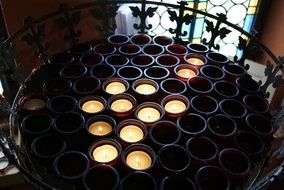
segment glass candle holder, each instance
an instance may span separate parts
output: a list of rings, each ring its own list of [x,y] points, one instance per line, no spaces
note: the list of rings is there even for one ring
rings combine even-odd
[[[134,66],[138,67],[142,69],[146,69],[145,68],[149,67],[154,64],[155,58],[154,60],[153,56],[140,54],[131,58],[130,63]]]
[[[167,176],[162,179],[160,186],[160,190],[172,190],[176,189],[183,190],[196,190],[197,188],[195,184],[190,178],[183,176],[175,175],[171,175],[173,176]]]
[[[216,52],[208,52],[206,55],[207,61],[208,59],[208,64],[216,65],[217,66],[221,67],[227,64],[228,64],[229,60],[226,56],[220,53]]]
[[[161,104],[165,111],[165,116],[169,117],[170,118],[175,118],[180,117],[184,115],[188,112],[189,106],[190,104],[188,98],[182,95],[167,95],[161,102]]]
[[[89,168],[89,161],[87,156],[81,152],[77,151],[68,151],[59,155],[55,158],[53,166],[56,174],[62,179],[63,179],[71,183],[81,183],[82,178],[85,173]]]
[[[158,103],[152,102],[145,102],[139,105],[138,105],[135,111],[135,118],[143,122],[148,126],[151,126],[156,122],[162,119],[163,118],[165,113],[163,109]]]
[[[120,68],[129,64],[129,58],[125,56],[118,54],[110,54],[112,55],[108,55],[105,59],[105,63],[114,67],[118,69],[119,68]]]
[[[76,44],[72,46],[69,50],[69,52],[73,55],[78,58],[82,55],[83,55],[91,51],[92,51],[92,46],[90,44],[86,43],[78,43],[80,44]]]
[[[110,96],[118,94],[127,92],[129,87],[129,83],[125,80],[120,78],[109,78],[111,79],[107,79],[102,85],[102,89],[104,93],[108,96]]]
[[[179,129],[174,122],[169,121],[165,120],[162,120],[157,122],[150,128],[149,133],[149,137],[153,145],[152,147],[157,150],[158,150],[162,147],[167,144],[176,144],[180,141],[181,133]]]
[[[80,78],[75,81],[73,85],[73,91],[78,95],[86,95],[93,94],[99,90],[100,89],[101,83],[98,79],[94,77],[86,76],[87,77]]]
[[[127,145],[135,143],[139,143],[143,142],[147,138],[148,132],[148,130],[143,122],[140,121],[135,119],[128,119],[119,123],[117,127],[116,128],[116,135],[119,140],[122,144],[123,145],[127,146]]]
[[[245,76],[247,72],[244,67],[236,64],[227,64],[223,66],[222,69],[224,71],[226,76],[225,77],[227,81],[231,81],[229,82],[235,83],[236,79],[239,77]]]
[[[99,115],[93,116],[91,118],[90,117],[86,123],[85,127],[88,133],[89,134],[93,137],[108,137],[112,135],[116,126],[116,121],[111,117],[107,115],[102,115],[103,114]]]
[[[239,94],[239,90],[236,85],[230,82],[223,80],[222,80],[214,83],[213,87],[214,91],[214,97],[218,100],[220,101],[224,99],[231,99],[236,98]]]
[[[148,101],[154,99],[157,95],[159,91],[159,87],[158,83],[153,80],[145,78],[141,78],[143,79],[139,79],[133,82],[132,86],[132,90],[135,94],[135,95],[140,102],[143,102]]]
[[[230,117],[227,116],[222,114],[217,114],[208,118],[207,120],[209,135],[214,142],[218,145],[219,149],[222,149],[227,148],[233,146],[234,142],[234,137],[237,130],[236,122]]]
[[[153,43],[156,44],[164,46],[166,46],[174,43],[174,39],[172,37],[160,35],[156,35],[158,36],[154,36],[153,39]]]
[[[24,117],[30,114],[35,113],[45,112],[47,109],[47,105],[49,101],[48,97],[45,94],[41,93],[31,93],[21,97],[19,101],[19,105],[21,114]]]
[[[184,115],[182,116],[177,119],[177,126],[181,131],[181,143],[184,144],[188,141],[191,137],[200,136],[204,134],[207,128],[207,123],[204,117],[198,114],[192,113],[188,113],[190,114]]]
[[[98,43],[100,44],[96,44],[93,49],[95,53],[100,54],[104,56],[110,55],[115,53],[116,51],[116,47],[114,45],[107,43]]]
[[[156,44],[150,44],[143,46],[142,51],[142,53],[148,55],[152,56],[156,56],[161,55],[164,51],[164,47],[160,45]]]
[[[164,54],[157,56],[155,60],[157,65],[159,66],[166,67],[169,71],[173,71],[173,68],[180,63],[180,62],[179,58],[173,55],[169,54]]]
[[[83,65],[78,63],[76,64],[72,64],[64,66],[60,71],[60,74],[62,78],[74,81],[79,78],[83,77],[87,72],[87,68]]]
[[[76,99],[70,96],[66,95],[59,95],[61,96],[56,96],[51,99],[48,104],[48,108],[54,113],[56,114],[72,112],[73,111],[77,108],[78,103]]]
[[[180,64],[174,67],[174,74],[176,78],[185,82],[191,78],[196,76],[199,75],[199,70],[195,67],[192,66],[188,64]]]
[[[181,174],[187,172],[191,164],[191,159],[185,148],[179,145],[175,144],[169,144],[164,146],[159,150],[158,155],[158,161],[161,168],[164,172],[163,174],[166,175]]]
[[[96,141],[89,147],[88,154],[91,159],[91,163],[94,165],[102,164],[113,165],[111,166],[118,164],[119,160],[121,156],[122,148],[120,144],[120,143],[113,139],[109,138],[101,138],[103,139],[99,139]]]
[[[238,77],[236,80],[236,84],[240,91],[240,95],[242,99],[245,95],[250,94],[255,94],[259,93],[260,88],[257,82],[251,78],[249,77]]]
[[[197,43],[188,43],[186,47],[188,48],[189,52],[189,53],[193,53],[207,55],[205,54],[209,51],[209,47],[203,44]]]
[[[58,73],[63,66],[69,64],[73,63],[75,59],[73,55],[67,52],[61,52],[63,53],[59,53],[52,55],[50,59],[49,60],[49,71],[51,71],[51,73]]]
[[[119,190],[125,190],[142,189],[153,190],[157,190],[157,183],[154,177],[147,173],[142,171],[135,171],[131,173],[130,173],[122,179],[119,186]]]
[[[104,59],[104,57],[100,54],[92,52],[93,53],[89,53],[84,55],[80,58],[80,63],[87,67],[92,67],[94,66],[102,63]]]
[[[160,82],[160,87],[162,91],[165,95],[178,94],[185,94],[187,90],[187,85],[182,81],[178,79],[174,78],[168,78]]]
[[[131,36],[130,39],[130,43],[140,46],[144,46],[151,43],[152,39],[149,35],[145,34],[135,34]]]
[[[116,94],[109,98],[107,103],[108,109],[114,116],[121,117],[126,117],[131,115],[134,111],[136,107],[136,100],[132,95],[125,93],[121,93],[123,94]]]
[[[264,115],[268,113],[270,108],[269,105],[268,101],[263,97],[258,95],[250,94],[252,95],[245,95],[243,99],[243,102],[246,107],[247,108],[249,112],[253,113],[262,114]]]
[[[3,175],[3,174],[8,166],[9,166],[9,160],[8,159],[4,157],[5,158],[0,158],[0,174]]]
[[[169,70],[163,67],[158,66],[154,66],[152,67],[148,67],[144,70],[144,74],[146,77],[147,78],[151,79],[157,82],[159,82],[169,77],[170,73]]]
[[[61,78],[55,78],[57,79],[52,79],[44,83],[43,88],[43,92],[48,95],[51,96],[55,96],[65,94],[67,94],[70,90],[72,86],[72,84],[69,80]]]
[[[156,155],[153,149],[150,147],[144,144],[136,143],[138,144],[133,144],[129,146],[123,151],[121,159],[125,166],[127,171],[137,171],[137,170],[141,171],[145,171],[149,172],[152,170],[156,163]]]
[[[195,179],[198,189],[202,190],[211,189],[225,190],[229,190],[231,186],[230,185],[230,181],[227,175],[221,168],[214,166],[204,166],[196,173],[195,178]]]
[[[198,69],[200,69],[200,67],[206,64],[207,64],[207,61],[206,57],[201,54],[190,53],[185,55],[184,54],[183,62],[187,64],[189,64]]]
[[[210,138],[203,136],[201,137],[194,137],[188,140],[185,146],[186,150],[189,154],[192,160],[191,168],[191,172],[195,173],[197,171],[203,166],[213,164],[213,165],[217,163],[218,156],[219,152],[219,150],[215,142],[210,139]]]
[[[98,114],[103,112],[106,108],[106,100],[103,98],[99,96],[85,96],[79,100],[79,107],[80,111],[86,115],[86,116],[90,116],[94,114]]]
[[[227,174],[231,182],[231,185],[234,187],[244,183],[244,181],[246,181],[250,175],[251,171],[251,164],[249,159],[244,153],[237,149],[232,148],[228,148],[221,151],[219,155],[219,164],[221,167]]]
[[[133,44],[125,44],[121,46],[120,46],[118,50],[120,54],[121,54],[125,56],[132,57],[139,54],[141,51],[141,50],[140,46]]]
[[[92,76],[100,80],[101,81],[103,81],[113,77],[115,75],[116,71],[116,69],[111,65],[104,64],[100,64],[95,66],[91,69],[91,72],[90,70]]]
[[[188,90],[189,90],[189,94],[193,94],[190,96],[201,95],[208,95],[212,92],[213,88],[213,83],[208,79],[204,77],[198,76],[190,78],[187,82]]]
[[[223,79],[224,79],[225,75],[224,71],[219,67],[218,66],[210,65],[205,65],[201,67],[199,71],[200,71],[200,75],[203,76],[208,79],[212,81],[212,82],[219,81]]]
[[[174,44],[170,44],[166,46],[165,45],[165,49],[168,53],[173,55],[177,57],[182,61],[183,61],[183,57],[188,53],[188,49],[184,46],[180,44],[172,43]]]
[[[108,43],[109,43],[115,46],[120,46],[129,42],[130,38],[126,35],[122,34],[112,34],[114,35],[110,35],[107,39]]]
[[[129,81],[133,81],[139,79],[142,75],[143,73],[141,69],[137,67],[133,66],[124,66],[126,67],[122,67],[117,70],[117,75],[122,78],[128,81],[129,83]]]
[[[202,115],[206,118],[214,114],[218,111],[218,103],[213,97],[209,96],[199,96],[197,95],[192,98],[190,102],[190,108],[192,112]]]
[[[83,178],[83,185],[84,189],[89,190],[95,189],[100,190],[113,190],[117,189],[119,185],[120,179],[119,175],[116,169],[111,166],[104,164],[100,164],[95,166],[94,166],[88,170],[87,171],[84,175]]]

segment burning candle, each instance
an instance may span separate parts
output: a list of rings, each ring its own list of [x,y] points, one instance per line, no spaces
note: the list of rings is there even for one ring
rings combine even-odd
[[[99,136],[103,136],[109,134],[112,130],[112,126],[108,123],[104,121],[97,121],[93,123],[89,126],[89,132],[92,134]]]
[[[191,57],[187,59],[187,62],[190,64],[198,66],[204,65],[204,61],[198,58],[194,57]]]
[[[82,110],[88,113],[97,113],[103,110],[104,109],[104,105],[99,101],[95,100],[88,100],[90,101],[85,101],[87,102],[83,103],[82,108]]]
[[[138,115],[137,115],[139,119],[145,122],[154,122],[160,119],[161,115],[160,112],[156,109],[152,107],[146,107],[142,108],[142,109],[138,111]]]
[[[170,100],[172,101],[168,101],[165,105],[165,110],[170,113],[180,113],[186,110],[186,104],[183,102],[179,100]]]
[[[111,110],[115,111],[116,112],[126,112],[132,109],[133,107],[133,106],[132,102],[126,99],[118,99],[114,101],[111,104]]]
[[[188,79],[196,76],[196,74],[193,70],[189,69],[180,69],[179,71],[178,69],[177,75],[184,78],[188,78]]]
[[[140,94],[142,94],[147,95],[152,94],[156,92],[156,90],[155,86],[154,86],[150,84],[142,84],[138,85],[135,89],[135,91],[139,93]]]
[[[27,101],[23,104],[23,108],[30,111],[33,111],[42,109],[46,107],[46,104],[44,100],[38,98],[35,98],[31,99]]]
[[[94,149],[92,154],[95,161],[102,163],[106,163],[111,161],[118,157],[118,150],[113,146],[109,144],[105,144],[100,146],[99,146]]]
[[[122,93],[126,91],[126,87],[123,83],[119,82],[112,82],[108,84],[107,83],[105,90],[107,93],[115,95],[116,94]]]
[[[143,139],[144,138],[144,134],[142,129],[139,127],[135,125],[129,125],[125,126],[121,129],[119,134],[120,138],[122,138],[124,141],[134,143],[132,142],[137,142]]]
[[[152,161],[151,157],[147,153],[143,151],[137,150],[138,151],[133,151],[131,152],[127,155],[126,160],[127,165],[133,169],[138,170],[143,170],[147,169],[152,165]]]

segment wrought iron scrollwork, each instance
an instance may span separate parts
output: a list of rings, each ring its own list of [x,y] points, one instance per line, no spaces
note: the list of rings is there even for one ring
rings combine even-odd
[[[248,49],[249,49],[248,47],[249,45],[246,39],[245,39],[240,36],[239,37],[239,42],[237,48],[238,46],[238,49],[242,51],[242,55],[241,58],[238,58],[236,54],[234,57],[234,61],[238,63],[239,65],[244,67],[247,71],[249,69],[249,65],[247,63],[245,66],[245,59],[247,58],[248,54]]]
[[[205,38],[201,41],[206,45],[208,45],[210,49],[213,48],[217,50],[221,49],[219,44],[215,44],[215,40],[218,36],[222,39],[226,37],[231,31],[225,27],[220,28],[220,26],[223,22],[227,20],[227,18],[225,14],[222,13],[218,14],[217,12],[218,19],[216,24],[215,27],[213,22],[206,19],[205,22],[207,26],[206,25],[206,30],[207,32],[211,32],[211,37],[209,41]]]
[[[59,11],[63,13],[62,14],[63,16],[56,19],[53,21],[62,29],[68,28],[68,32],[65,34],[64,39],[65,41],[70,42],[70,44],[71,46],[75,44],[79,41],[78,37],[81,35],[81,31],[80,30],[76,31],[75,29],[75,25],[77,25],[80,21],[80,19],[81,11],[76,11],[72,13],[70,13],[70,8],[69,6],[65,4],[61,4],[59,7]]]
[[[45,35],[45,23],[39,24],[36,28],[34,21],[35,20],[31,17],[26,17],[28,18],[24,19],[24,26],[28,27],[30,31],[31,32],[27,34],[22,37],[22,40],[26,42],[29,46],[35,45],[37,46],[34,51],[34,55],[37,57],[38,57],[44,61],[46,63],[47,63],[48,57],[46,53],[47,48],[48,50],[48,46],[47,44],[43,44],[43,39]]]

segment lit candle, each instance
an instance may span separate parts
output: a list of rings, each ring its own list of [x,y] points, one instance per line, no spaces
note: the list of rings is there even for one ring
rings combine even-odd
[[[126,99],[119,99],[114,101],[111,104],[111,109],[116,112],[126,112],[132,109],[133,108],[133,104],[131,103],[132,102]]]
[[[179,69],[177,73],[178,75],[179,76],[184,78],[188,78],[189,79],[196,76],[196,74],[193,70],[189,69],[180,69],[180,71]]]
[[[153,85],[149,84],[142,84],[138,85],[135,89],[137,93],[138,92],[139,94],[150,95],[148,94],[153,94],[156,90],[156,89]]]
[[[46,104],[44,100],[36,98],[32,98],[34,99],[31,99],[24,103],[23,108],[27,110],[33,111],[42,109],[46,107]]]
[[[157,109],[150,107],[144,107],[146,108],[142,108],[139,112],[138,110],[138,118],[143,121],[146,122],[154,122],[160,119],[161,114],[160,113]]]
[[[128,166],[136,170],[144,170],[150,167],[152,163],[152,159],[151,158],[146,152],[142,151],[134,151],[130,153],[129,153],[126,158],[126,162]]]
[[[193,65],[200,66],[200,65],[204,65],[204,61],[198,58],[192,57],[190,58],[189,59],[188,57],[187,62]]]
[[[93,123],[89,126],[89,132],[92,134],[99,136],[103,136],[108,134],[112,131],[112,127],[109,123],[102,121],[97,121]]]
[[[165,105],[165,109],[167,112],[177,114],[175,113],[180,113],[186,110],[186,104],[183,102],[179,100],[170,100],[172,101],[168,101]]]
[[[143,139],[144,135],[143,131],[140,127],[133,125],[126,125],[128,126],[124,126],[120,131],[120,135],[119,133],[120,138],[126,141],[127,142],[132,142],[130,143],[137,142]]]
[[[115,159],[118,155],[118,150],[113,146],[108,144],[104,144],[104,145],[99,146],[94,149],[93,153],[93,157],[95,161],[102,163],[106,163],[111,161]]]
[[[120,82],[113,82],[109,83],[106,87],[105,90],[107,93],[115,95],[116,94],[122,93],[126,91],[126,88],[124,84]]]
[[[97,113],[103,110],[104,109],[104,105],[99,101],[95,100],[90,100],[85,102],[84,102],[82,106],[82,110],[88,113]]]

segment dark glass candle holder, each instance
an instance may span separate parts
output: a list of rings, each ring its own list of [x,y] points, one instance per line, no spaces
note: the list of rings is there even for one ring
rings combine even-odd
[[[194,77],[193,77],[188,80],[187,83],[189,94],[190,96],[201,95],[208,95],[212,92],[213,88],[213,83],[208,79],[204,77],[198,76]]]
[[[129,83],[129,81],[133,81],[139,79],[142,75],[143,73],[141,69],[137,67],[133,66],[124,66],[126,67],[122,67],[117,70],[117,75],[122,78],[128,81]]]
[[[95,66],[91,69],[91,75],[96,78],[100,80],[101,81],[103,81],[113,77],[115,75],[116,71],[116,70],[112,65],[104,64],[100,64]]]
[[[84,189],[89,190],[95,189],[100,190],[115,190],[117,189],[119,185],[120,179],[119,175],[116,169],[111,166],[104,164],[100,164],[95,166],[94,166],[88,170],[87,171],[84,175],[83,178],[83,185]]]
[[[189,178],[185,176],[175,175],[170,175],[172,176],[167,176],[162,179],[160,186],[160,190],[177,190],[175,189],[182,190],[197,190],[197,188],[194,182]]]
[[[49,63],[48,68],[51,74],[53,74],[57,75],[57,74],[64,65],[70,64],[74,62],[75,58],[72,54],[65,52],[61,52],[63,53],[58,53],[51,56],[48,63]]]
[[[206,165],[215,165],[217,162],[218,157],[219,153],[219,150],[215,142],[210,139],[210,138],[203,136],[201,137],[194,137],[188,140],[185,146],[186,150],[189,154],[192,160],[191,168],[191,172],[193,173],[197,172],[200,168]]]
[[[72,84],[69,80],[61,78],[55,78],[57,79],[52,79],[44,83],[43,88],[43,92],[48,95],[51,96],[55,96],[65,94],[66,94],[71,91],[70,90],[72,86]]]
[[[179,129],[174,122],[169,121],[165,120],[162,120],[157,122],[150,128],[149,133],[149,137],[153,145],[152,147],[157,150],[168,144],[176,144],[180,141],[181,133]]]
[[[199,75],[199,70],[195,67],[191,65],[187,64],[180,64],[174,67],[174,76],[180,80],[184,81],[185,82],[191,78],[196,76]]]
[[[103,62],[104,58],[102,55],[97,53],[92,52],[87,54],[86,54],[81,57],[80,60],[81,64],[82,64],[87,67],[92,67],[96,65],[101,64]]]
[[[98,137],[96,138],[102,137],[107,138],[105,137],[109,137],[113,134],[116,127],[116,121],[111,117],[107,115],[103,115],[102,114],[98,115],[95,115],[88,119],[85,126],[86,129],[88,134],[90,134],[90,139],[95,139],[92,137]]]
[[[214,97],[218,100],[220,101],[224,99],[232,99],[236,98],[239,94],[239,90],[236,85],[230,82],[223,80],[215,82],[213,87],[214,89]]]
[[[113,139],[109,138],[102,138],[97,140],[92,144],[90,146],[88,152],[88,156],[89,156],[91,160],[91,164],[96,165],[101,164],[105,164],[113,166],[119,164],[120,156],[121,158],[122,148],[119,142]]]
[[[120,46],[129,42],[130,39],[129,36],[122,34],[112,34],[114,35],[110,35],[107,39],[108,43],[116,46]]]
[[[174,43],[174,39],[171,37],[167,36],[157,35],[158,36],[154,36],[153,39],[153,43],[156,44],[164,46],[166,46]]]
[[[198,69],[204,65],[207,64],[207,60],[205,56],[201,54],[190,53],[185,55],[184,54],[183,61],[185,64],[189,64]]]
[[[90,44],[86,43],[78,43],[80,44],[76,44],[72,46],[69,50],[69,52],[73,55],[78,58],[82,55],[83,55],[91,51],[92,51],[92,46]]]
[[[49,98],[43,93],[29,93],[31,94],[26,94],[26,95],[21,97],[19,101],[19,106],[21,115],[24,117],[30,114],[35,113],[41,113],[47,111],[47,105],[49,101]]]
[[[86,116],[90,116],[94,114],[99,114],[105,111],[106,107],[106,101],[103,97],[99,96],[85,96],[79,100],[79,108],[82,113]]]
[[[129,88],[129,84],[126,80],[119,78],[110,78],[103,82],[102,87],[102,91],[109,97],[113,95],[114,95],[127,92]]]
[[[160,45],[156,44],[150,44],[143,46],[142,51],[142,53],[148,55],[152,56],[156,56],[161,55],[164,51],[164,47]]]
[[[159,66],[165,67],[169,69],[169,71],[173,71],[173,68],[180,63],[180,62],[179,58],[173,55],[169,54],[164,54],[157,56],[155,60],[156,60],[156,64]]]
[[[170,73],[169,70],[163,67],[158,66],[154,66],[152,67],[147,67],[144,71],[144,73],[145,77],[153,80],[157,82],[159,82],[169,77]]]
[[[151,43],[152,39],[149,35],[145,34],[135,34],[131,36],[130,39],[130,43],[140,46],[144,46]]]
[[[214,166],[204,166],[196,173],[195,178],[195,179],[198,189],[203,190],[213,189],[224,190],[230,190],[230,181],[227,175],[221,168]]]
[[[77,108],[78,104],[77,100],[74,98],[70,96],[66,95],[59,95],[61,96],[56,96],[51,99],[48,104],[48,106],[49,110],[56,114],[72,112],[73,111]]]
[[[79,78],[83,77],[87,72],[87,68],[83,65],[78,63],[76,64],[72,64],[64,66],[60,71],[60,74],[62,78],[74,81]]]
[[[118,54],[110,54],[112,55],[108,55],[105,59],[105,63],[114,67],[118,69],[119,68],[120,68],[129,64],[129,58],[125,56]]]
[[[108,109],[112,114],[113,115],[119,117],[117,118],[123,117],[127,117],[131,115],[134,111],[136,107],[136,100],[132,95],[125,93],[121,93],[123,94],[117,94],[112,96],[108,99],[107,104]]]
[[[186,47],[188,48],[189,52],[189,53],[193,53],[207,55],[205,54],[209,51],[209,47],[203,44],[197,43],[188,43]]]
[[[199,96],[197,95],[192,98],[190,102],[190,109],[191,111],[204,116],[206,118],[214,114],[218,111],[218,102],[211,96]]]
[[[193,113],[189,113],[189,114],[182,116],[177,119],[177,126],[181,131],[181,144],[183,144],[184,145],[190,138],[203,135],[205,132],[207,128],[207,123],[204,117],[198,114]]]
[[[231,82],[234,83],[235,83],[235,82],[238,77],[242,77],[242,76],[246,75],[247,72],[244,67],[236,64],[227,64],[222,67],[222,69],[225,73],[226,77],[225,75],[226,80]]]
[[[180,117],[184,115],[188,112],[190,104],[188,98],[182,95],[169,95],[162,99],[161,104],[165,111],[165,116],[171,118],[175,118]]]
[[[214,142],[218,145],[219,149],[222,149],[232,147],[234,144],[234,137],[237,130],[236,122],[230,117],[227,116],[222,114],[217,114],[208,118],[207,120],[209,135]]]
[[[260,89],[260,87],[258,83],[253,79],[249,77],[243,76],[245,77],[238,77],[236,80],[236,84],[240,91],[240,95],[242,99],[245,95],[250,94],[255,94],[259,93]]]
[[[148,67],[149,67],[154,64],[155,58],[154,60],[153,56],[141,54],[138,55],[131,58],[130,63],[134,66],[138,67],[142,69],[144,69]]]
[[[96,44],[93,49],[95,53],[100,54],[105,56],[113,54],[116,52],[116,47],[114,45],[107,43],[98,43],[100,44]]]
[[[168,78],[160,82],[160,87],[164,95],[179,94],[185,94],[187,90],[187,85],[182,81],[178,79],[174,78]]]
[[[247,109],[252,113],[262,114],[266,115],[269,111],[269,104],[267,100],[263,97],[258,95],[250,94],[252,95],[245,95],[243,99],[243,102]]]
[[[226,56],[220,53],[216,52],[208,52],[206,55],[207,61],[208,59],[208,64],[216,65],[217,66],[221,67],[227,64],[228,64],[229,60]]]
[[[182,174],[188,171],[189,168],[191,164],[191,159],[188,153],[185,149],[185,148],[179,145],[175,144],[169,144],[164,146],[159,150],[158,155],[158,162],[163,173],[161,174],[165,175]]]
[[[158,185],[154,177],[147,173],[142,171],[135,171],[131,173],[130,173],[122,179],[119,186],[119,190],[134,190],[132,189],[141,190],[146,190],[144,189],[151,190],[157,190]]]
[[[120,54],[121,54],[128,57],[132,57],[139,54],[141,51],[141,50],[140,46],[133,44],[125,44],[121,46],[120,46],[118,50]]]
[[[224,79],[225,75],[224,71],[219,67],[214,65],[205,65],[201,67],[199,71],[201,76],[203,76],[208,79],[212,81],[212,82],[219,81],[223,79]]]
[[[101,86],[101,84],[100,80],[94,77],[86,76],[87,77],[83,77],[76,80],[73,85],[73,91],[78,95],[84,96],[85,95],[93,94],[99,90]]]
[[[168,53],[173,55],[177,57],[182,61],[183,61],[183,57],[188,53],[188,49],[184,46],[180,44],[174,43],[172,44],[168,44],[170,45],[165,46],[165,49]]]
[[[159,84],[153,80],[145,78],[141,78],[133,82],[132,86],[132,90],[135,94],[135,97],[136,95],[138,101],[141,102],[149,101],[153,99],[158,95],[159,89]]]

